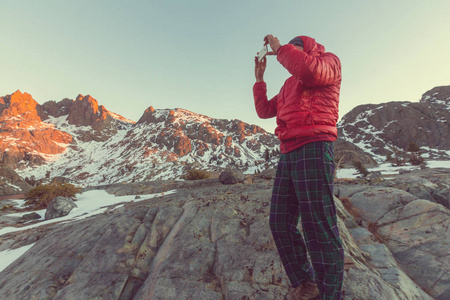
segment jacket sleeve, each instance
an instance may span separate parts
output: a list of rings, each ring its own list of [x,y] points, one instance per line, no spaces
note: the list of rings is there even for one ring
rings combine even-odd
[[[306,86],[325,86],[330,85],[341,79],[341,65],[339,59],[333,53],[328,53],[318,56],[312,56],[303,51],[300,51],[290,44],[287,44],[279,48],[277,55],[278,60],[288,71],[290,73]]]
[[[258,116],[263,119],[266,119],[274,117],[277,115],[277,103],[278,95],[274,96],[271,100],[268,100],[267,95],[267,87],[265,82],[256,82],[253,87],[253,91],[255,107]]]

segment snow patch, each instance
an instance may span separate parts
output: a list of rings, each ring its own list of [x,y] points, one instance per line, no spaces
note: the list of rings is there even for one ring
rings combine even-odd
[[[128,202],[136,202],[176,193],[176,190],[166,191],[168,192],[143,195],[139,195],[140,199],[135,199],[136,195],[116,196],[108,193],[104,190],[93,190],[82,193],[77,197],[77,201],[75,201],[76,207],[66,216],[59,218],[48,220],[30,225],[17,228],[15,227],[5,227],[0,230],[0,236],[8,233],[21,231],[57,222],[70,222],[101,214],[107,211],[109,207]],[[30,212],[20,213],[9,214],[6,216],[16,217],[20,217]],[[45,215],[46,209],[35,211],[42,219]]]
[[[411,165],[403,166],[392,166],[390,163],[386,162],[372,168],[366,168],[370,172],[380,172],[384,175],[390,175],[399,174],[399,171],[402,170],[411,171],[420,169],[420,167]],[[346,178],[353,179],[361,176],[355,168],[339,168],[336,174],[336,178],[342,179]],[[426,161],[427,167],[432,168],[450,168],[450,160],[439,160],[434,161]],[[448,152],[450,156],[450,151],[448,151]]]
[[[29,245],[14,249],[11,250],[11,249],[3,251],[0,252],[0,258],[1,256],[0,263],[0,272],[1,272],[5,269],[11,264],[23,255],[30,249],[32,248],[35,243]]]

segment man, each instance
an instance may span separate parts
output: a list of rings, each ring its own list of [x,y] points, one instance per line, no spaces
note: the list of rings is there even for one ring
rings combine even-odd
[[[334,162],[333,143],[337,137],[338,106],[341,81],[341,65],[337,56],[326,51],[324,47],[312,38],[305,36],[299,36],[282,46],[277,38],[268,34],[264,39],[273,51],[268,54],[276,55],[278,60],[289,72],[292,76],[286,80],[279,93],[269,101],[267,97],[267,88],[263,78],[266,67],[267,59],[259,60],[255,57],[255,73],[256,81],[253,90],[256,112],[260,118],[269,118],[276,117],[277,126],[275,132],[281,142],[280,147],[282,154],[279,162],[271,200],[270,226],[280,257],[292,286],[286,299],[342,299],[342,293],[344,254],[337,226],[336,211],[333,198]],[[303,234],[296,228],[300,218]],[[308,251],[311,261],[307,256]]]

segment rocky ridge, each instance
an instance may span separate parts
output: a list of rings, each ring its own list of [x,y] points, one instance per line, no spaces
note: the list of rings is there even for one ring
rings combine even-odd
[[[33,176],[37,179],[48,177],[64,177],[79,185],[93,185],[123,182],[180,178],[188,170],[194,168],[207,169],[217,176],[219,172],[228,167],[235,167],[248,174],[252,174],[276,163],[278,151],[278,139],[257,126],[248,124],[238,120],[227,120],[215,119],[182,109],[155,109],[150,106],[136,123],[109,111],[92,97],[80,95],[74,100],[49,101],[39,106],[29,94],[18,91],[10,95],[0,98],[0,161],[16,170],[23,178]],[[450,86],[435,88],[425,93],[419,103],[403,102],[391,102],[382,104],[358,106],[342,118],[338,125],[339,137],[335,144],[336,161],[343,157],[342,165],[347,166],[359,159],[366,167],[372,167],[383,161],[397,149],[403,150],[412,142],[418,145],[426,159],[450,159],[450,147],[448,143],[450,108]],[[270,157],[268,162],[265,157],[267,152]]]
[[[384,161],[389,153],[394,155],[394,148],[405,151],[410,143],[414,143],[421,148],[426,157],[433,159],[450,159],[450,117],[450,86],[442,86],[433,88],[424,94],[419,102],[390,102],[386,103],[361,105],[355,108],[344,116],[338,125],[340,139],[354,144],[365,153],[370,155],[378,161]]]
[[[267,171],[245,183],[228,186],[222,185],[215,179],[188,182],[176,181],[139,182],[127,184],[115,184],[101,188],[117,195],[159,193],[159,198],[111,207],[104,214],[79,221],[60,224],[51,224],[6,234],[0,237],[0,251],[20,247],[34,243],[33,247],[0,274],[0,292],[7,299],[36,297],[40,299],[74,299],[281,299],[288,289],[289,284],[282,267],[270,233],[268,218],[273,172]],[[346,254],[344,288],[346,300],[447,299],[450,295],[449,274],[444,272],[449,264],[449,210],[440,204],[420,198],[398,188],[403,186],[422,187],[421,177],[437,185],[444,184],[440,179],[450,174],[449,169],[437,169],[419,175],[409,174],[410,180],[400,176],[377,183],[359,184],[355,181],[344,181],[337,183],[335,193],[343,200],[335,199],[339,219],[338,223]],[[165,195],[170,189],[177,192]]]
[[[277,154],[278,142],[275,136],[266,132],[262,128],[236,120],[215,119],[182,109],[155,109],[150,106],[136,123],[109,111],[90,96],[79,95],[75,100],[64,99],[59,102],[51,101],[39,105],[27,94],[17,92],[4,99],[14,98],[19,103],[31,102],[33,109],[22,109],[20,113],[28,116],[32,116],[35,124],[35,128],[22,124],[17,125],[21,132],[31,136],[36,136],[35,140],[17,139],[22,148],[13,151],[10,147],[4,151],[4,162],[14,168],[23,178],[33,176],[37,179],[48,177],[64,177],[79,185],[92,185],[105,184],[122,181],[136,181],[180,178],[188,169],[197,168],[218,172],[228,167],[238,167],[251,173],[264,168],[266,151],[272,156]],[[64,141],[39,136],[37,128],[51,128],[54,136],[58,133],[65,137]],[[9,116],[20,111],[13,111],[9,101],[4,101],[4,110]],[[6,146],[11,138],[12,130],[8,130],[0,141]],[[49,145],[58,150],[43,152],[35,145]],[[5,127],[12,128],[11,118],[4,118],[0,120]],[[15,161],[8,160],[6,154],[15,153]],[[34,160],[26,159],[33,152]]]

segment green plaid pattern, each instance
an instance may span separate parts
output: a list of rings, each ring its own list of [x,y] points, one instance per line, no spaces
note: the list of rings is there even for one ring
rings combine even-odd
[[[344,253],[339,235],[337,224],[336,210],[333,198],[334,161],[333,142],[311,142],[291,152],[281,155],[274,184],[271,202],[270,225],[278,251],[288,277],[293,287],[297,287],[303,282],[309,280],[316,280],[322,299],[342,299],[343,269],[344,271]],[[299,220],[301,220],[303,235],[297,228]],[[312,262],[307,259],[307,250]]]

